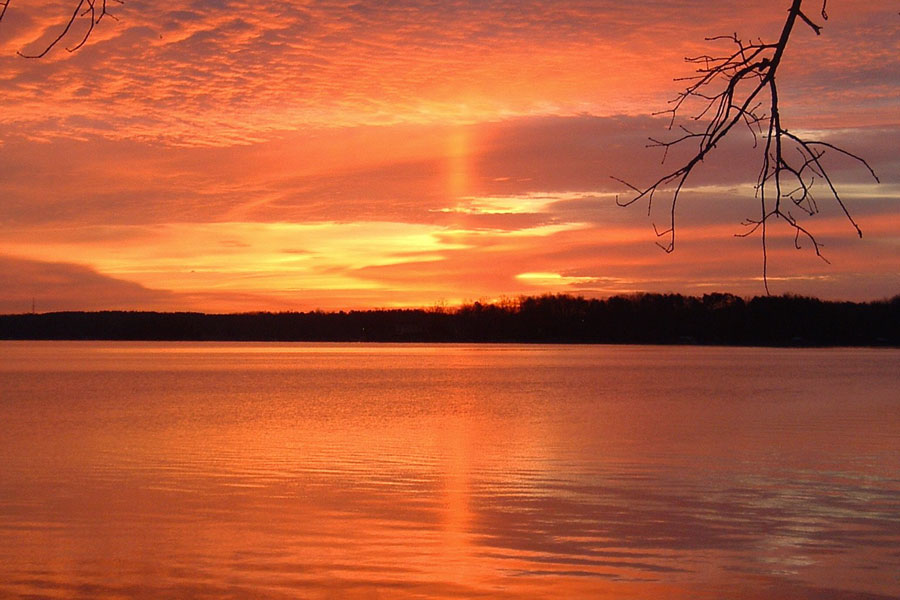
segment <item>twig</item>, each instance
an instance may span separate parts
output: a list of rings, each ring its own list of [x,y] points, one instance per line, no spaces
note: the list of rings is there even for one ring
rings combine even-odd
[[[878,178],[871,166],[860,156],[827,142],[806,139],[788,131],[781,121],[776,74],[798,19],[819,35],[822,29],[801,10],[802,0],[793,0],[778,42],[744,41],[736,34],[706,38],[710,41],[729,41],[733,50],[717,55],[710,54],[685,58],[686,62],[697,66],[694,76],[679,79],[692,82],[671,101],[669,109],[654,114],[669,114],[669,129],[673,129],[677,118],[688,103],[701,102],[701,108],[689,119],[706,124],[700,130],[679,125],[680,135],[668,141],[650,137],[648,147],[663,148],[663,163],[667,159],[671,148],[688,143],[697,143],[696,151],[680,167],[662,176],[649,186],[639,187],[615,177],[635,193],[625,201],[617,197],[617,205],[628,206],[639,201],[647,201],[649,216],[655,196],[665,194],[669,200],[668,226],[661,230],[653,223],[657,237],[668,237],[667,243],[656,242],[668,253],[675,249],[677,205],[686,183],[696,167],[727,137],[736,124],[743,122],[753,135],[753,148],[757,148],[762,140],[762,160],[756,186],[756,196],[760,205],[759,218],[745,220],[746,231],[737,235],[742,238],[759,232],[762,244],[764,285],[768,294],[768,224],[771,219],[781,220],[795,231],[795,247],[800,248],[800,238],[808,239],[817,256],[825,260],[821,252],[822,245],[808,229],[783,206],[783,200],[799,208],[809,217],[820,210],[813,194],[813,185],[823,180],[831,196],[861,238],[862,232],[847,208],[822,161],[826,151],[832,151],[861,163],[877,182]],[[826,0],[822,0],[822,19],[827,20]]]

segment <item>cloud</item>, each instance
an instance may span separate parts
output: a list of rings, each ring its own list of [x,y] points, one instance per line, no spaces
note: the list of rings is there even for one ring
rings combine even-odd
[[[233,148],[169,148],[130,141],[84,141],[60,140],[39,145],[21,141],[6,144],[0,170],[0,219],[9,224],[60,225],[135,224],[223,221],[393,221],[473,227],[522,227],[554,222],[641,222],[642,205],[626,211],[614,207],[615,195],[630,191],[610,176],[614,175],[643,186],[675,164],[676,155],[661,166],[658,152],[643,147],[647,137],[667,134],[661,120],[639,117],[579,117],[526,118],[466,127],[413,125],[301,131],[272,141]],[[687,219],[737,223],[756,212],[753,188],[759,160],[749,139],[723,145],[699,167],[688,184],[683,213]],[[869,213],[892,212],[900,179],[900,165],[892,144],[898,133],[895,127],[810,132],[866,157],[883,180],[878,186],[857,162],[833,153],[825,155],[837,187],[848,195],[851,209]],[[666,202],[658,202],[658,223],[665,221]],[[821,209],[830,210],[824,189],[819,195]]]
[[[617,207],[614,198],[628,190],[610,177],[611,173],[644,183],[667,166],[655,164],[640,140],[665,128],[651,117],[526,117],[468,126],[405,125],[307,131],[252,145],[230,148],[168,148],[131,141],[57,141],[37,145],[21,141],[7,144],[0,170],[0,219],[6,225],[0,252],[38,261],[78,263],[99,274],[175,293],[182,307],[209,310],[208,302],[223,309],[301,308],[314,301],[317,306],[342,308],[341,302],[418,305],[551,289],[517,276],[523,273],[557,273],[555,289],[600,295],[633,290],[721,289],[760,292],[761,252],[758,238],[734,239],[745,230],[739,223],[757,210],[752,183],[755,171],[746,154],[753,145],[723,145],[685,189],[678,216],[677,251],[669,257],[656,248],[652,224],[667,225],[667,206],[661,197],[649,219],[644,206]],[[815,292],[815,280],[786,279],[810,273],[835,278],[821,288],[856,298],[863,292],[885,296],[896,283],[896,203],[900,193],[893,127],[812,131],[828,141],[846,140],[863,148],[884,182],[874,184],[855,161],[835,156],[834,173],[839,189],[866,236],[859,241],[837,205],[819,191],[821,213],[807,222],[833,265],[792,250],[792,231],[773,227],[770,268],[780,278],[772,289]],[[748,168],[730,168],[743,160]]]
[[[0,254],[0,313],[21,313],[31,311],[33,301],[35,309],[40,312],[67,310],[147,309],[172,307],[178,304],[171,292],[151,289],[135,283],[102,275],[90,268],[70,263],[37,261]]]
[[[489,0],[411,1],[179,2],[124,4],[79,53],[57,52],[38,62],[13,55],[57,32],[59,4],[14,5],[0,29],[0,83],[6,108],[0,118],[0,222],[5,227],[0,252],[42,264],[66,263],[73,278],[91,289],[89,273],[146,289],[148,304],[158,288],[183,307],[245,309],[417,304],[554,289],[599,294],[636,289],[687,290],[719,285],[732,291],[760,291],[760,240],[735,240],[742,220],[758,213],[753,187],[760,159],[744,130],[706,159],[685,188],[678,214],[678,251],[669,257],[656,249],[652,224],[667,226],[669,208],[663,195],[652,206],[615,207],[615,197],[630,192],[610,175],[645,186],[677,164],[677,151],[661,166],[661,153],[644,147],[647,137],[666,136],[665,119],[652,117],[682,84],[670,80],[692,72],[681,59],[716,47],[703,36],[719,33],[774,37],[785,12],[759,3],[649,1],[637,9],[628,3]],[[792,251],[790,231],[773,230],[772,281],[847,297],[883,293],[897,282],[896,208],[900,187],[896,37],[879,6],[854,1],[835,6],[822,37],[800,30],[783,64],[783,115],[789,128],[844,146],[869,160],[884,182],[876,186],[857,162],[829,151],[824,160],[866,236],[859,242],[824,188],[816,189],[821,213],[809,222],[834,265]]]
[[[584,286],[598,282],[600,278],[592,277],[566,276],[558,273],[538,272],[518,273],[515,278],[530,285],[539,286],[547,286],[553,288],[558,289],[562,286]]]
[[[560,200],[560,195],[550,194],[531,193],[522,195],[483,197],[463,197],[452,207],[441,208],[436,212],[449,213],[456,213],[478,215],[509,215],[532,214],[539,212],[543,212],[548,209],[550,205]]]
[[[57,31],[64,16],[47,11],[12,10],[3,26],[13,34],[0,61],[5,76],[3,86],[9,108],[0,118],[6,136],[23,135],[38,139],[59,136],[157,140],[171,144],[220,145],[246,144],[308,127],[411,123],[475,123],[517,116],[561,114],[645,114],[663,105],[677,87],[670,79],[691,73],[680,59],[710,49],[705,36],[741,30],[746,37],[778,35],[782,11],[733,1],[712,3],[652,2],[637,10],[629,4],[602,2],[349,2],[320,0],[302,3],[282,2],[165,3],[125,5],[116,11],[120,21],[104,21],[87,47],[72,55],[60,50],[41,62],[18,59],[9,50],[29,37],[44,40]],[[854,1],[851,9],[835,14],[820,39],[797,39],[796,66],[789,81],[797,80],[796,93],[786,96],[804,112],[836,114],[848,110],[840,95],[852,90],[868,108],[888,101],[882,112],[896,107],[896,77],[883,77],[897,71],[896,42],[886,25],[875,26],[881,8]],[[834,90],[824,111],[820,89]],[[806,69],[809,56],[823,69]]]

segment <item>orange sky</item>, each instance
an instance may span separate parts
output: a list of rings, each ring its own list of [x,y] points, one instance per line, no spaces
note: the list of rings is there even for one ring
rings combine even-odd
[[[647,137],[665,135],[665,122],[650,116],[680,89],[671,78],[691,74],[682,57],[711,50],[703,36],[735,32],[747,37],[775,38],[788,3],[698,2],[527,1],[369,2],[311,0],[283,3],[207,2],[128,3],[114,9],[119,21],[103,20],[86,46],[73,54],[60,47],[41,60],[23,59],[15,51],[34,51],[58,32],[68,10],[68,2],[14,2],[0,25],[0,224],[0,313],[36,309],[295,310],[431,305],[551,291],[600,296],[633,291],[763,293],[760,239],[737,239],[742,220],[757,213],[752,186],[759,166],[745,140],[722,147],[691,180],[680,207],[678,249],[669,256],[658,249],[646,206],[616,208],[614,195],[627,191],[609,175],[647,184],[664,172],[659,152],[644,147]],[[876,186],[852,163],[834,160],[832,173],[865,235],[861,240],[821,190],[819,214],[809,221],[831,265],[793,247],[791,231],[772,229],[769,275],[771,290],[862,301],[900,293],[900,170],[895,146],[900,128],[900,64],[897,33],[900,19],[885,3],[834,2],[822,36],[798,29],[781,71],[783,112],[788,128],[836,142],[868,159],[883,181]]]

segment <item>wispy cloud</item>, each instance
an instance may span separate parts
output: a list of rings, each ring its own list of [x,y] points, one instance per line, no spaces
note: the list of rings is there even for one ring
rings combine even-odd
[[[60,51],[39,62],[17,58],[12,50],[29,47],[27,40],[44,41],[58,29],[63,15],[54,17],[53,6],[12,7],[3,25],[5,36],[0,63],[7,109],[0,117],[6,135],[21,134],[40,139],[57,135],[159,140],[174,144],[233,145],[268,139],[277,133],[312,126],[485,121],[518,115],[647,113],[675,92],[671,77],[689,73],[679,60],[708,46],[702,37],[742,29],[746,36],[775,36],[782,13],[770,8],[731,1],[712,3],[653,2],[640,8],[616,2],[552,2],[544,1],[360,2],[319,0],[307,2],[180,2],[127,4],[118,10],[119,22],[104,22],[89,45],[73,55]],[[798,43],[795,104],[822,111],[822,90],[828,88],[836,95],[829,111],[846,110],[839,98],[851,90],[864,103],[891,101],[895,90],[886,76],[898,70],[895,35],[877,19],[878,7],[854,1],[829,21],[827,35]],[[807,56],[815,56],[820,69],[804,69]]]

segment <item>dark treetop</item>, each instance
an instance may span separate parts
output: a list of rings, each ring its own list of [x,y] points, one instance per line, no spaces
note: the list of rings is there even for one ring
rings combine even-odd
[[[730,294],[712,293],[699,298],[672,294],[639,294],[598,299],[558,295],[527,297],[495,304],[474,303],[454,309],[377,310],[341,312],[217,314],[103,311],[0,315],[0,339],[63,340],[282,341],[621,343],[652,344],[712,344],[794,346],[875,345],[900,346],[900,298],[868,303],[832,302],[798,296],[758,297],[748,300]]]

